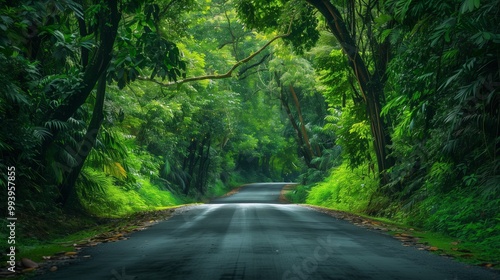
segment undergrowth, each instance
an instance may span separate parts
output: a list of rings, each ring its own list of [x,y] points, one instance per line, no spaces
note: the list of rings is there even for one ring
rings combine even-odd
[[[158,186],[153,185],[148,179],[138,179],[137,181],[139,186],[135,189],[126,189],[110,184],[101,185],[102,191],[94,194],[91,198],[81,198],[83,205],[90,214],[101,217],[120,217],[141,211],[153,210],[159,207],[177,205],[186,202],[182,197],[176,196],[170,192],[162,189]]]
[[[407,223],[430,230],[443,233],[457,238],[463,240],[473,242],[480,245],[493,248],[500,248],[500,215],[498,211],[500,208],[500,200],[482,196],[478,190],[462,189],[457,188],[445,194],[435,194],[427,198],[414,208],[411,212],[407,213]],[[500,255],[500,249],[497,249],[499,257]]]
[[[331,209],[361,214],[367,214],[378,213],[379,217],[385,217],[392,221],[422,230],[429,233],[442,234],[461,244],[468,244],[470,248],[474,247],[478,260],[469,260],[469,262],[476,263],[485,260],[495,263],[500,255],[500,200],[493,195],[485,195],[483,190],[478,186],[469,186],[460,184],[460,180],[455,180],[455,184],[449,185],[449,178],[433,176],[431,172],[429,179],[421,186],[419,191],[414,193],[403,202],[393,199],[377,191],[377,178],[362,168],[349,169],[346,164],[342,164],[331,173],[324,181],[312,186],[299,186],[294,192],[290,192],[287,196],[289,200],[295,203],[304,203],[321,206]]]
[[[367,207],[369,203],[371,195],[375,192],[378,184],[376,177],[373,173],[370,173],[366,167],[358,167],[354,169],[350,169],[347,164],[344,164],[332,170],[331,175],[321,182],[312,187],[307,196],[305,202],[309,204],[327,207],[333,209],[354,212],[363,212]]]

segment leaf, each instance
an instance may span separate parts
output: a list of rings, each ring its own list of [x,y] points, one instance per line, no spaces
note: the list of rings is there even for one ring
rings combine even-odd
[[[393,17],[389,14],[382,14],[378,17],[374,19],[376,20],[373,20],[380,26],[386,23],[387,23],[393,19]]]
[[[127,177],[127,173],[123,166],[120,163],[116,162],[111,163],[113,164],[105,165],[104,167],[104,171],[108,174],[113,176],[119,179],[126,179]]]
[[[398,1],[396,2],[394,7],[395,19],[401,22],[403,21],[405,17],[410,5],[412,1],[413,0],[401,0],[403,1]]]
[[[480,4],[480,0],[465,0],[462,4],[460,9],[460,13],[465,14],[463,13],[471,12],[476,9],[479,8]]]
[[[75,14],[77,18],[84,19],[84,16],[82,6],[78,3],[74,1],[71,0],[67,0],[65,1],[67,5]]]
[[[387,37],[388,36],[392,33],[393,29],[387,29],[383,31],[382,30],[380,41],[381,42],[385,41]]]
[[[62,42],[66,42],[64,34],[60,31],[58,30],[56,30],[52,32],[52,35],[58,40],[56,41]]]
[[[457,49],[448,49],[450,50],[446,50],[443,54],[443,58],[446,60],[452,60],[456,58],[459,53],[459,50]]]
[[[490,39],[494,38],[494,34],[493,34],[489,32],[482,32],[482,34],[483,38],[487,40],[492,40]]]
[[[14,20],[10,17],[5,15],[0,15],[0,18],[5,25],[6,27],[12,24],[13,22],[14,24]]]
[[[50,120],[43,125],[51,130],[64,130],[68,129],[68,127],[67,123],[59,120]]]
[[[12,87],[8,87],[8,90],[3,91],[5,98],[15,104],[20,104],[29,105],[29,101],[28,100],[24,94],[20,92],[19,88],[16,87],[18,86],[14,86]]]
[[[43,127],[35,127],[33,131],[33,135],[39,140],[42,141],[46,139],[47,139],[52,136],[52,134],[47,128]]]
[[[36,268],[40,266],[35,262],[30,259],[26,258],[22,258],[21,262],[24,267],[29,268]]]

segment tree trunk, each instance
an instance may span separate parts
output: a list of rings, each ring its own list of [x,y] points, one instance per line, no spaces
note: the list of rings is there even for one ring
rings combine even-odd
[[[200,156],[201,160],[200,161],[197,179],[197,187],[198,191],[202,194],[204,194],[204,188],[206,184],[206,182],[208,178],[208,173],[210,162],[211,136],[209,132],[205,137],[203,143],[201,144],[200,151]],[[204,152],[205,148],[207,144],[206,153]]]
[[[301,128],[301,134],[302,132],[304,142],[308,150],[308,153],[311,155],[311,159],[315,157],[314,151],[311,145],[307,132],[301,109],[300,103],[298,99],[297,95],[293,87],[294,86],[290,86],[290,91],[292,95],[297,112]],[[319,153],[317,156],[321,156]]]
[[[94,54],[92,59],[87,66],[87,62],[82,60],[82,67],[85,68],[80,90],[68,96],[59,107],[47,114],[46,120],[55,120],[66,121],[83,105],[94,88],[101,75],[107,71],[110,62],[112,58],[112,52],[121,16],[118,10],[118,0],[110,0],[105,2],[107,6],[106,12],[99,15],[99,37],[98,48]],[[44,151],[52,142],[60,131],[54,130],[51,132],[54,137],[50,138],[43,143]],[[85,53],[82,53],[83,56],[89,56]]]
[[[185,184],[185,187],[183,191],[183,192],[186,196],[189,192],[192,182],[194,170],[196,163],[197,159],[196,154],[198,143],[197,139],[196,141],[194,138],[188,148],[188,150],[189,154],[187,158],[185,158],[183,165],[183,170],[187,170],[187,176]]]
[[[316,8],[325,18],[329,29],[341,45],[343,50],[351,61],[350,65],[353,70],[361,91],[366,107],[368,117],[370,122],[371,130],[374,140],[374,147],[377,159],[378,168],[380,179],[382,184],[388,183],[387,170],[394,165],[394,160],[389,155],[388,146],[391,145],[391,139],[385,122],[380,115],[381,111],[381,102],[383,99],[383,82],[380,76],[385,70],[386,64],[377,63],[379,68],[374,71],[375,75],[371,75],[365,63],[361,57],[355,42],[348,30],[345,22],[337,8],[327,0],[305,0],[310,4]],[[388,51],[385,49],[378,51]]]
[[[292,114],[289,106],[284,94],[283,93],[284,89],[282,88],[281,87],[280,97],[280,101],[286,112],[291,124],[295,131],[297,136],[297,141],[301,152],[304,157],[305,162],[308,167],[310,168],[314,167],[311,162],[313,158],[313,154],[310,154],[310,150],[306,148],[305,142],[302,135],[301,130],[298,126],[293,115]]]
[[[104,119],[103,111],[106,88],[106,73],[102,73],[97,88],[96,99],[91,120],[84,138],[80,144],[75,157],[77,160],[77,165],[71,168],[69,173],[59,187],[61,197],[61,201],[65,206],[71,197],[77,199],[75,186],[86,159],[94,146],[95,145],[99,130]]]

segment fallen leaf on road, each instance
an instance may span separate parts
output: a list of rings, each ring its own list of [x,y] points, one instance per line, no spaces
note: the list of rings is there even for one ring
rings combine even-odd
[[[21,262],[24,267],[29,268],[37,268],[39,265],[35,262],[27,258],[22,258]]]

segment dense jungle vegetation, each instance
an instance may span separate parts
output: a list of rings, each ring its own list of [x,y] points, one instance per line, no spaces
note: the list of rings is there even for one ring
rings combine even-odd
[[[500,92],[500,0],[349,0],[155,0],[70,0],[16,1],[0,0],[0,169],[3,213],[8,216],[6,193],[15,192],[15,214],[25,221],[19,230],[21,235],[41,238],[64,215],[88,215],[102,217],[123,217],[132,213],[201,200],[221,194],[242,183],[261,181],[296,181],[302,184],[289,198],[298,202],[384,217],[491,248],[500,248]]]

